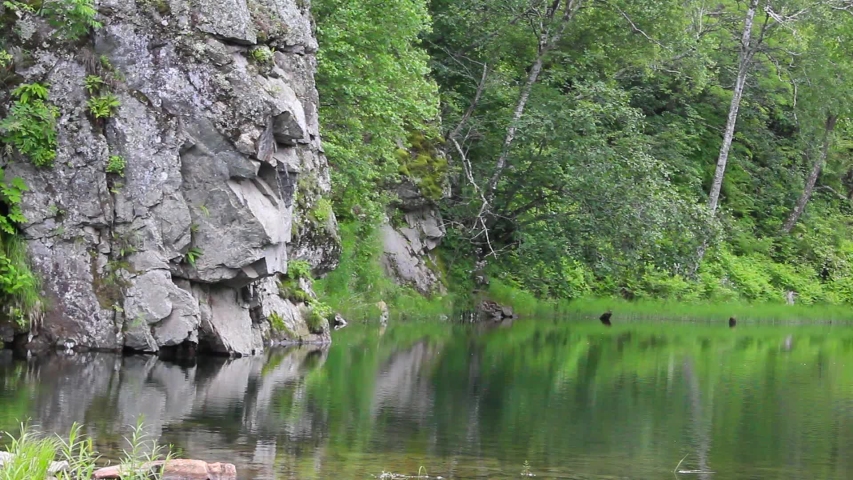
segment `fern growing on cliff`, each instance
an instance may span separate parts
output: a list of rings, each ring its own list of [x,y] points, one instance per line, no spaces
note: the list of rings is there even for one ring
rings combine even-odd
[[[40,83],[19,85],[12,93],[14,100],[7,117],[0,121],[0,141],[15,149],[37,166],[51,166],[56,156],[57,139],[56,130],[56,122],[59,112],[56,107],[48,103],[49,88],[45,85]]]
[[[20,206],[23,192],[28,189],[21,179],[15,178],[7,183],[4,178],[4,171],[0,168],[0,219],[0,318],[4,317],[15,321],[21,328],[25,327],[29,319],[34,318],[40,308],[37,279],[28,266],[25,243],[16,235],[17,230],[16,225],[25,222]]]
[[[44,2],[42,13],[51,25],[56,28],[60,37],[72,40],[77,40],[87,35],[91,30],[100,28],[102,24],[96,20],[97,12],[93,0],[56,0]]]

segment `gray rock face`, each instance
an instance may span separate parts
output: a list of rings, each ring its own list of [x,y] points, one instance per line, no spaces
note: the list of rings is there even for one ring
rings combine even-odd
[[[25,230],[34,266],[42,278],[48,311],[30,346],[51,347],[59,343],[97,349],[130,349],[152,352],[190,342],[233,356],[259,353],[273,336],[268,316],[274,312],[284,317],[289,330],[311,341],[328,341],[328,335],[308,336],[303,310],[277,297],[276,278],[286,272],[289,258],[307,259],[319,272],[335,267],[340,248],[336,221],[331,211],[322,226],[304,220],[330,190],[328,166],[320,143],[314,80],[316,43],[306,5],[298,0],[165,0],[161,5],[146,1],[102,0],[98,3],[104,27],[95,33],[93,44],[78,49],[34,48],[31,63],[15,68],[23,80],[49,83],[51,102],[59,107],[57,156],[54,168],[36,168],[19,158],[7,167],[8,176],[20,176],[32,189],[24,196]],[[100,75],[120,104],[109,119],[93,119],[86,105],[92,95],[84,87],[88,75]],[[273,60],[264,64],[251,59],[250,48],[262,42],[276,48]],[[110,156],[121,156],[127,165],[121,174],[105,172]],[[310,185],[300,202],[293,202],[299,184]]]
[[[382,225],[383,253],[382,262],[387,274],[396,279],[398,283],[410,286],[423,294],[442,293],[444,289],[439,275],[431,265],[433,260],[431,252],[438,246],[445,233],[440,214],[436,209],[427,206],[422,208],[415,209],[404,213],[404,224],[396,228],[389,224]]]

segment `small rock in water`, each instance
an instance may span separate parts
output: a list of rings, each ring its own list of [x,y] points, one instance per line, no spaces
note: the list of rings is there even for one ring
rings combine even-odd
[[[163,467],[161,480],[237,480],[236,468],[233,464],[223,463],[209,463],[197,460],[169,460],[168,462],[160,461],[146,463],[141,467],[140,471],[155,471]],[[100,469],[94,472],[93,480],[122,479],[122,472],[119,466]]]
[[[379,301],[376,305],[380,310],[380,326],[387,326],[388,321],[389,317],[389,311],[387,305],[384,301]]]
[[[334,324],[334,330],[338,330],[343,328],[347,326],[348,322],[344,319],[340,313],[336,313],[334,317],[333,326]]]

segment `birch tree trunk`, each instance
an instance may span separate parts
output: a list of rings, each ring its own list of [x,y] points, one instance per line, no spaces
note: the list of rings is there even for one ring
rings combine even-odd
[[[563,14],[558,25],[554,25],[555,31],[551,30],[552,26],[547,24],[552,23],[559,9],[562,0],[555,0],[548,9],[543,26],[543,31],[540,36],[538,53],[526,81],[521,90],[520,95],[508,127],[502,149],[495,166],[495,171],[488,184],[485,197],[488,204],[492,204],[496,188],[507,162],[512,144],[515,138],[519,122],[525,110],[532,88],[536,83],[541,72],[545,57],[559,41],[569,23],[581,5],[583,0],[568,0],[564,6]]]
[[[728,157],[732,142],[740,104],[746,80],[757,45],[753,45],[751,40],[754,18],[759,0],[750,0],[745,20],[740,47],[737,78],[730,107],[723,140],[717,162],[715,173],[709,195],[708,207],[712,215],[715,214],[718,205],[721,188],[727,164]]]
[[[835,127],[837,120],[837,115],[830,114],[826,120],[823,138],[822,148],[818,157],[815,161],[811,171],[807,179],[805,187],[793,210],[783,226],[783,232],[788,235],[801,216],[813,192],[818,177],[826,161],[832,137],[832,133]]]

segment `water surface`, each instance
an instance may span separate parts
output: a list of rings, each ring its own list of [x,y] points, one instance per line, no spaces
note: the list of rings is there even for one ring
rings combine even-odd
[[[0,352],[0,429],[13,429],[19,419],[29,418],[45,430],[64,433],[74,421],[85,422],[101,453],[115,457],[130,424],[143,414],[151,432],[180,449],[184,457],[236,463],[242,479],[285,479],[372,478],[386,472],[415,475],[422,465],[431,476],[484,479],[519,478],[525,461],[538,478],[593,479],[630,478],[710,478],[731,479],[850,478],[853,470],[853,328],[838,326],[774,326],[740,325],[731,331],[725,324],[635,323],[607,328],[589,321],[524,321],[498,328],[462,327],[439,322],[392,326],[386,332],[355,326],[337,332],[331,349],[294,348],[245,359],[202,358],[193,364],[168,363],[152,357],[93,354],[14,360],[9,352]],[[687,454],[680,468],[716,473],[674,475],[673,468]]]

